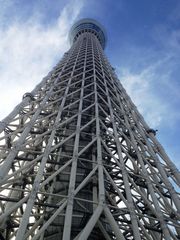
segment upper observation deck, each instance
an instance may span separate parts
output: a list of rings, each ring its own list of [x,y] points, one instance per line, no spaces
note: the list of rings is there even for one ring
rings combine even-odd
[[[84,19],[82,19],[75,23],[71,28],[69,34],[69,38],[71,46],[72,45],[74,41],[75,42],[79,35],[80,35],[85,32],[90,32],[96,35],[96,36],[99,40],[101,44],[103,49],[105,48],[107,40],[106,32],[103,26],[95,20],[94,19],[86,18]]]

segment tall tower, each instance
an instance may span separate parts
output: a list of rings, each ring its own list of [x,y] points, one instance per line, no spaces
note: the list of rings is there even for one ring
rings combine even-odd
[[[106,36],[103,27],[93,19],[83,19],[75,24],[70,31],[70,40],[72,45],[69,51],[65,53],[62,59],[32,92],[24,94],[22,102],[0,123],[0,148],[1,152],[0,181],[1,192],[0,197],[0,239],[5,240],[13,239],[20,240],[30,239],[35,240],[86,240],[109,239],[128,240],[175,240],[180,239],[180,205],[179,196],[175,189],[180,181],[180,176],[177,169],[167,156],[164,150],[155,137],[156,131],[148,127],[116,76],[103,51],[106,44]]]

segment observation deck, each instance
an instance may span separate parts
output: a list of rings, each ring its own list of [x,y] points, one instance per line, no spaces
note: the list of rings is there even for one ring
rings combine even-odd
[[[95,20],[94,19],[86,18],[84,19],[82,19],[75,23],[71,28],[69,34],[69,40],[71,45],[77,40],[78,36],[85,32],[90,32],[96,35],[101,44],[103,49],[105,48],[107,40],[106,32],[103,26]]]

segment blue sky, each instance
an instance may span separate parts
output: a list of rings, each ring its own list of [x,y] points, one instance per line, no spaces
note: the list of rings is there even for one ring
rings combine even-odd
[[[121,81],[149,125],[149,126],[159,130],[157,137],[165,148],[167,152],[179,168],[180,166],[180,129],[179,125],[180,121],[180,39],[180,0],[127,0],[73,0],[33,0],[29,1],[25,0],[0,0],[0,77],[1,100],[0,111],[0,119],[3,119],[21,99],[24,93],[32,90],[35,86],[51,69],[57,62],[65,51],[70,47],[67,39],[69,30],[72,24],[80,18],[89,17],[97,20],[107,29],[108,40],[105,52]]]

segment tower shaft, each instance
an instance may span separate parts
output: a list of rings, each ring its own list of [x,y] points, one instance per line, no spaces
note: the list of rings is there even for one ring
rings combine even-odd
[[[154,130],[149,128],[139,113],[116,76],[103,51],[105,40],[102,29],[96,22],[91,21],[86,23],[82,22],[73,29],[73,44],[69,51],[65,53],[63,58],[33,91],[25,94],[22,101],[13,111],[10,115],[1,122],[0,148],[1,152],[0,182],[1,192],[0,198],[1,202],[0,209],[1,239],[15,239],[19,240],[30,239],[50,240],[59,239],[67,240],[102,239],[168,240],[180,238],[179,213],[180,206],[179,197],[174,187],[180,183],[180,177],[178,171],[156,139]]]

